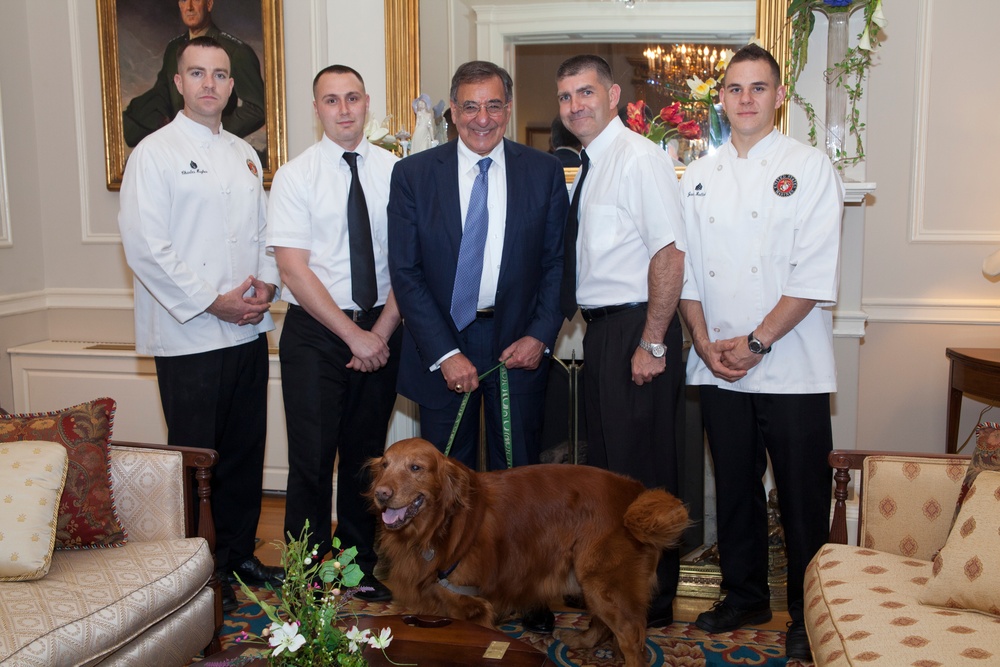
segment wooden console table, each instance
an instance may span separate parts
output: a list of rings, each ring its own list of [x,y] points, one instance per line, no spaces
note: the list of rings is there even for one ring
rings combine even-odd
[[[946,453],[955,453],[958,445],[959,425],[963,394],[967,393],[994,401],[1000,401],[1000,348],[946,348],[946,355],[950,360],[950,384],[948,401]]]

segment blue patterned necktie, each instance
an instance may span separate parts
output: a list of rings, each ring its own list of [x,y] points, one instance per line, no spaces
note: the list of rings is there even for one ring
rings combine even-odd
[[[461,331],[475,320],[483,270],[485,246],[488,228],[488,171],[493,159],[487,157],[478,162],[479,172],[473,185],[460,247],[450,312],[458,330]]]

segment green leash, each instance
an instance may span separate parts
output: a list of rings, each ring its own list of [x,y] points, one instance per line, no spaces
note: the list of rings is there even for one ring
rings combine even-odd
[[[508,374],[504,361],[500,363],[478,377],[480,382],[491,373],[499,369],[502,430],[504,449],[508,468],[512,468],[512,441],[511,408]],[[471,395],[471,393],[465,393],[456,417],[444,454],[448,457]]]

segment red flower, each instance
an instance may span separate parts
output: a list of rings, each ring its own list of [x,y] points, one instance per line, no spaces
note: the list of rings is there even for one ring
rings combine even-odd
[[[635,103],[628,103],[627,108],[627,122],[630,129],[644,135],[649,131],[649,125],[646,119],[646,106],[644,101],[641,100]]]
[[[674,102],[674,103],[662,109],[660,113],[660,117],[662,121],[672,126],[677,126],[683,122],[684,118],[681,112],[681,106],[679,102]]]
[[[693,120],[682,122],[677,127],[679,135],[687,139],[699,139],[701,136],[701,127],[697,122]]]

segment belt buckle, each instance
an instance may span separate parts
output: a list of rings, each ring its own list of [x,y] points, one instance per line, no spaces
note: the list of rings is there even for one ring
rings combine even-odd
[[[359,309],[352,310],[352,319],[354,323],[358,323],[365,312]]]

